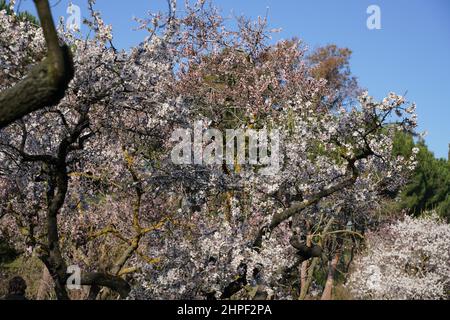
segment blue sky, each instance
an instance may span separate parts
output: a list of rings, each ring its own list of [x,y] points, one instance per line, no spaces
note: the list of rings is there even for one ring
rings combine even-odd
[[[450,140],[450,1],[445,0],[279,0],[215,0],[213,1],[227,16],[243,14],[250,17],[264,16],[268,10],[269,20],[271,27],[283,29],[275,39],[298,37],[312,48],[331,43],[350,48],[353,52],[351,67],[361,86],[368,89],[369,93],[379,100],[391,91],[401,94],[407,93],[407,100],[417,103],[420,127],[419,131],[427,131],[427,143],[436,156],[446,158]],[[132,17],[144,17],[148,12],[167,8],[166,0],[97,0],[97,9],[101,11],[106,22],[112,24],[114,29],[114,42],[117,47],[128,48],[141,42],[146,33],[132,31],[136,25]],[[366,21],[369,16],[365,10],[373,3],[381,8],[381,30],[369,30],[366,26]],[[54,6],[54,17],[67,16],[66,10],[69,0],[49,0]],[[32,0],[17,0],[21,10],[34,11]],[[80,5],[83,15],[87,15],[86,0],[72,0],[73,4]]]

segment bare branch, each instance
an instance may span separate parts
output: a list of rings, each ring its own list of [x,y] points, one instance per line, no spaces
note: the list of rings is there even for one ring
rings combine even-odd
[[[110,289],[119,293],[122,298],[126,298],[131,290],[130,286],[127,281],[126,281],[120,277],[107,274],[103,273],[97,273],[82,273],[81,278],[81,285],[94,286],[99,286],[106,287]]]

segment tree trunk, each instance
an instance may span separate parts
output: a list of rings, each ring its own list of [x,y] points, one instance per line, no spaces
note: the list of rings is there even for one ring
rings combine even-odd
[[[44,266],[42,272],[42,278],[41,278],[38,290],[37,296],[37,300],[47,300],[49,296],[50,291],[52,287],[53,281],[49,272],[48,273],[48,269]]]
[[[302,286],[299,298],[298,299],[303,301],[306,297],[313,279],[314,273],[316,267],[319,262],[319,258],[315,257],[312,261],[309,267],[309,272],[308,272],[304,282],[302,282]],[[327,234],[328,231],[331,227],[334,222],[334,218],[330,218],[330,219],[327,223],[322,232],[324,236],[322,238],[319,244],[322,246],[325,241]],[[305,272],[306,274],[306,269]]]
[[[325,288],[322,295],[321,300],[332,300],[332,293],[334,281],[334,278],[336,271],[337,266],[340,259],[341,252],[338,250],[335,255],[331,262],[330,260],[328,274],[326,283]]]
[[[301,265],[300,278],[301,282],[300,280],[301,285],[300,286],[300,295],[302,295],[306,289],[306,285],[308,273],[309,260],[305,260]],[[311,237],[310,230],[309,230],[308,231],[307,240],[307,246],[310,247],[311,247],[312,243],[312,239]],[[308,224],[308,228],[309,229],[309,226]]]
[[[306,288],[307,274],[308,267],[309,263],[308,259],[307,261],[305,261],[301,264],[300,277],[300,284],[301,282],[300,289],[300,296],[304,292]]]
[[[314,258],[311,263],[309,267],[308,275],[307,276],[304,287],[300,294],[299,299],[300,300],[305,300],[312,282],[315,269],[316,268],[319,261],[319,258]]]

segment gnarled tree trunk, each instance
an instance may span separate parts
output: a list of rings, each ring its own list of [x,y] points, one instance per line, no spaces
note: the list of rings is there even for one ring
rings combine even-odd
[[[5,127],[26,115],[41,108],[48,107],[56,104],[64,97],[65,91],[74,74],[72,57],[69,49],[66,45],[60,46],[48,1],[46,0],[34,0],[42,27],[48,51],[47,56],[41,63],[31,69],[28,75],[21,81],[14,86],[5,90],[0,93],[0,129]]]

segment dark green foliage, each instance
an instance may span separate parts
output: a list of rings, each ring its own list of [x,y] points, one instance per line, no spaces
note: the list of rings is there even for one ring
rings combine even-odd
[[[397,132],[394,138],[393,152],[395,156],[399,156],[400,155],[406,157],[404,158],[409,158],[412,154],[412,150],[415,146],[415,143],[413,138],[411,134],[401,132]]]
[[[12,261],[18,257],[18,253],[13,249],[4,241],[0,238],[0,265],[5,264],[3,263],[8,263]]]
[[[429,151],[423,140],[419,140],[419,142],[415,143],[412,136],[404,133],[399,133],[395,139],[394,150],[395,155],[401,155],[407,157],[411,156],[411,151],[414,146],[420,149],[417,157],[418,161],[418,165],[412,176],[408,185],[404,188],[400,194],[401,204],[402,209],[409,209],[411,214],[417,216],[428,210],[436,210],[439,215],[449,220],[450,218],[450,162],[443,159],[436,159],[433,153]]]

